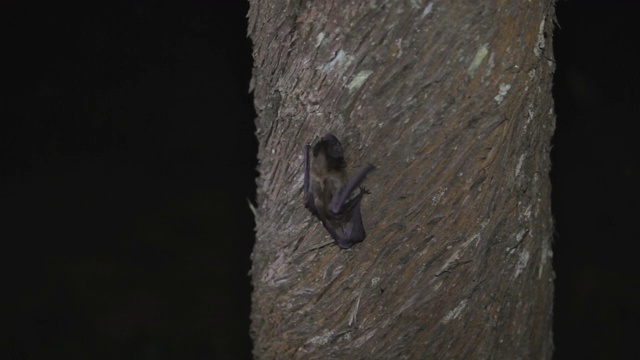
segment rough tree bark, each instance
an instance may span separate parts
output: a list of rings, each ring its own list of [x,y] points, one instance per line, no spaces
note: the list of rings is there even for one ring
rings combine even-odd
[[[255,64],[252,85],[257,113],[257,135],[260,141],[257,222],[257,237],[253,255],[252,337],[255,341],[254,356],[264,359],[386,358],[547,359],[552,356],[552,327],[553,271],[551,267],[552,218],[550,211],[549,151],[554,122],[551,88],[553,65],[550,40],[554,7],[549,1],[340,0],[294,1],[251,0],[249,26]],[[361,204],[368,237],[350,250],[318,246],[331,240],[320,223],[302,207],[303,146],[331,131],[342,141],[352,172],[368,161],[378,166],[364,184],[371,192]]]

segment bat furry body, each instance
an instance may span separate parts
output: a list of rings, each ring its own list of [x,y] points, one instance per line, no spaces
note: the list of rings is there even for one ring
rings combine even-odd
[[[360,203],[364,195],[369,192],[359,186],[369,172],[374,169],[374,165],[368,164],[364,167],[353,177],[349,179],[346,173],[346,164],[341,143],[334,135],[328,134],[315,144],[312,150],[310,145],[305,145],[305,161],[304,196],[305,207],[320,220],[340,248],[350,248],[355,244],[363,241],[366,236],[360,209]],[[360,187],[358,194],[350,199],[351,194]]]

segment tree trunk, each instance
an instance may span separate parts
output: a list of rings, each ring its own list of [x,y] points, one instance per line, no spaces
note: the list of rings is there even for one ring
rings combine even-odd
[[[536,1],[432,1],[428,0],[386,1],[291,1],[251,0],[248,31],[253,41],[254,71],[252,83],[258,119],[260,177],[258,183],[257,236],[253,257],[252,336],[255,342],[254,355],[262,359],[396,358],[547,359],[552,356],[553,271],[551,267],[552,219],[550,209],[549,151],[554,122],[551,86],[553,67],[550,39],[554,9],[551,3]],[[348,250],[322,245],[331,240],[321,224],[303,206],[303,146],[330,132],[342,140],[351,173],[369,161],[377,167],[363,184],[372,193],[365,197],[361,207],[368,238]]]

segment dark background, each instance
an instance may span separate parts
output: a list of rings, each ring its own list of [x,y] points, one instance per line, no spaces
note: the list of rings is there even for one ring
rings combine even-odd
[[[10,30],[5,32],[2,106],[0,187],[1,235],[0,359],[161,359],[250,359],[249,319],[249,271],[254,223],[247,201],[255,198],[256,152],[254,112],[248,86],[252,64],[245,17],[249,5],[241,0],[164,2],[140,0],[126,3],[98,1],[64,5],[25,3],[4,10]],[[553,202],[557,233],[554,246],[554,266],[557,272],[554,329],[557,359],[640,359],[636,328],[640,318],[640,280],[634,231],[638,205],[639,166],[634,121],[639,120],[640,80],[637,27],[640,7],[633,2],[573,1],[557,3],[558,28],[553,36],[557,63],[554,91],[558,126],[553,141]]]
[[[554,80],[554,94],[557,116],[552,155],[553,168],[551,174],[553,190],[552,199],[556,230],[553,265],[556,273],[554,314],[554,334],[557,359],[640,359],[640,276],[638,247],[640,237],[637,233],[640,201],[640,168],[639,143],[637,139],[640,116],[640,75],[639,28],[640,1],[593,1],[574,0],[557,2],[557,15],[559,26],[554,33],[554,47],[557,69]]]

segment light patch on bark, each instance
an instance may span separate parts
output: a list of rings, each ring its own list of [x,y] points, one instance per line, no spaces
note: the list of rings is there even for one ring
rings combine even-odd
[[[525,220],[529,221],[531,217],[532,213],[532,207],[530,204],[526,209],[524,213]]]
[[[466,240],[465,242],[461,244],[459,248],[446,260],[444,264],[436,274],[441,274],[450,271],[450,266],[454,265],[460,258],[460,252],[461,252],[468,247],[470,243],[474,240],[479,240],[479,235],[474,235]],[[448,250],[452,248],[451,246],[446,247]],[[476,245],[479,243],[476,241]]]
[[[485,58],[489,52],[488,48],[488,44],[483,44],[478,50],[475,55],[468,69],[467,70],[468,75],[472,77],[477,69]]]
[[[548,246],[548,242],[543,243],[543,248],[541,252],[541,260],[538,271],[538,279],[540,279],[543,271],[546,265],[548,260],[552,258],[553,254],[553,253],[552,249]]]
[[[526,154],[522,154],[519,158],[518,162],[516,166],[515,172],[515,176],[519,176],[523,164],[526,156]]]
[[[518,262],[516,266],[516,271],[514,277],[515,278],[517,278],[526,266],[529,260],[530,256],[529,252],[528,252],[525,248],[520,255]]]
[[[481,237],[480,233],[478,233],[476,234],[471,238],[476,240],[475,245],[475,247],[477,247],[481,238]]]
[[[374,71],[368,70],[364,70],[359,72],[347,86],[350,92],[351,91],[360,87],[367,79],[373,72]]]
[[[402,39],[396,39],[395,43],[394,43],[396,51],[396,52],[394,55],[395,58],[399,58],[401,57],[403,53],[402,48]]]
[[[443,318],[442,321],[445,324],[452,320],[452,319],[456,319],[465,308],[466,306],[467,300],[463,299],[460,303]]]
[[[433,7],[433,2],[430,2],[425,8],[422,14],[421,13],[421,18],[423,18],[429,14],[432,11]]]
[[[498,95],[495,96],[494,99],[498,104],[500,104],[508,92],[510,90],[511,86],[510,84],[501,83],[499,86],[499,91]]]
[[[353,56],[349,55],[343,50],[341,48],[336,54],[333,59],[326,63],[321,67],[321,70],[326,73],[334,70],[335,69],[345,68],[349,66],[353,60]]]
[[[356,323],[357,319],[357,313],[359,309],[360,302],[361,296],[363,294],[360,293],[355,303],[354,307],[353,307],[349,317],[348,326],[351,327],[351,325]]]
[[[537,37],[537,41],[534,47],[534,52],[535,56],[539,58],[543,51],[545,47],[545,40],[544,33],[546,17],[543,17],[541,22],[539,26],[538,36]]]
[[[375,334],[377,330],[375,329],[373,329],[373,330],[356,339],[353,344],[355,346],[354,347],[358,348],[360,347],[370,339]]]
[[[317,346],[322,345],[326,345],[334,334],[333,331],[329,331],[325,330],[323,334],[313,337],[307,341],[307,344],[312,344]]]
[[[325,37],[325,33],[324,32],[320,32],[316,37],[316,47],[319,47],[323,41]]]
[[[516,244],[520,243],[522,240],[527,231],[526,229],[521,229],[516,235]]]
[[[433,205],[437,205],[440,201],[446,192],[447,188],[444,188],[437,192],[432,198],[432,203]]]
[[[489,76],[495,65],[495,60],[494,62],[495,57],[495,53],[493,51],[489,57],[489,59],[487,65],[486,76]]]

